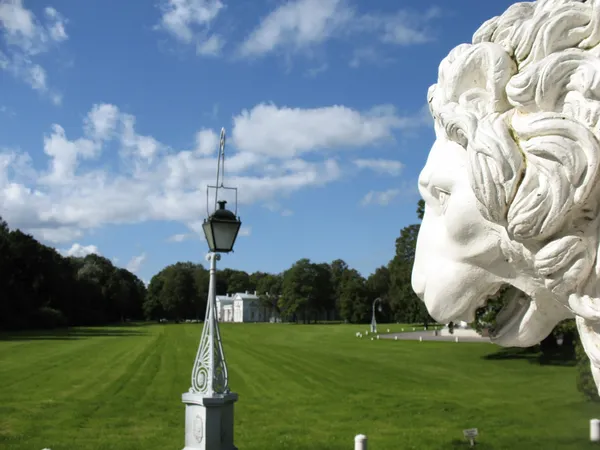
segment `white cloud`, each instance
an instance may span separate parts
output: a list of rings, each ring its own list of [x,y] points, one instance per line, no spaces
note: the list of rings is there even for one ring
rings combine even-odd
[[[67,256],[80,257],[84,257],[91,254],[102,255],[99,251],[97,246],[91,245],[84,246],[78,243],[73,243],[71,247],[65,250],[61,250],[61,253]]]
[[[370,31],[376,33],[381,41],[385,43],[399,45],[403,46],[417,44],[421,44],[432,41],[435,35],[429,26],[429,22],[440,17],[441,13],[440,9],[436,7],[431,7],[423,13],[418,13],[408,10],[399,10],[395,13],[390,15],[386,14],[366,14],[356,18],[355,24],[356,30]]]
[[[66,32],[65,27],[66,22],[62,15],[52,7],[46,7],[44,12],[49,21],[48,28],[49,35],[52,40],[56,42],[61,42],[68,39],[68,36]]]
[[[212,35],[203,41],[199,41],[196,45],[196,54],[203,56],[218,56],[221,52],[225,44],[224,39],[220,36],[216,35]]]
[[[400,189],[390,189],[388,190],[379,192],[377,191],[371,191],[366,194],[361,201],[361,205],[366,206],[372,204],[383,206],[387,205],[400,195]]]
[[[333,38],[340,38],[355,34],[370,34],[376,36],[381,43],[400,45],[420,44],[432,40],[434,36],[428,24],[440,15],[439,8],[431,8],[422,14],[402,9],[392,14],[360,14],[349,0],[293,0],[281,4],[263,18],[257,27],[251,32],[240,46],[237,52],[244,57],[255,57],[278,51],[289,53],[308,50]]]
[[[353,55],[348,65],[353,68],[357,68],[365,64],[373,66],[381,67],[396,60],[392,57],[387,57],[382,51],[377,49],[373,47],[359,47],[354,50]]]
[[[119,110],[116,106],[109,104],[98,104],[93,106],[91,111],[88,114],[84,122],[84,129],[87,135],[98,140],[105,140],[113,137],[119,118]]]
[[[5,44],[6,52],[0,52],[0,69],[5,70],[30,85],[34,90],[48,95],[51,101],[58,105],[62,99],[61,95],[48,86],[46,70],[35,60],[39,55],[48,51],[54,46],[69,39],[65,27],[68,21],[55,9],[47,6],[44,11],[44,22],[39,21],[32,12],[24,7],[22,0],[6,0],[0,3],[0,41]]]
[[[284,209],[281,213],[282,216],[287,217],[291,216],[293,215],[293,211],[288,209]]]
[[[129,272],[134,273],[134,274],[138,272],[146,258],[146,255],[147,254],[143,253],[139,255],[132,257],[130,261],[127,263],[126,268]]]
[[[72,128],[68,136],[63,126],[53,124],[49,133],[40,138],[48,165],[35,167],[27,152],[0,149],[0,201],[3,217],[12,228],[19,228],[45,241],[60,243],[78,241],[89,231],[108,224],[139,223],[149,221],[171,221],[183,223],[196,235],[203,236],[199,219],[206,215],[206,186],[215,183],[216,152],[207,150],[217,146],[215,131],[201,128],[199,141],[193,150],[174,149],[150,136],[141,134],[134,128],[135,117],[122,111],[114,104],[93,105],[83,121],[79,137]],[[285,217],[292,212],[277,205],[278,200],[303,189],[325,185],[341,178],[346,164],[337,159],[334,152],[357,146],[369,147],[383,139],[390,139],[394,130],[413,126],[410,118],[400,118],[389,108],[376,108],[364,114],[343,106],[308,109],[278,108],[272,105],[260,105],[234,118],[233,145],[228,146],[225,184],[238,187],[240,209],[249,204],[269,204]],[[108,151],[116,160],[112,166],[94,165],[96,159]],[[301,153],[314,152],[326,148],[327,154],[314,153],[309,161],[300,158]]]
[[[251,227],[248,227],[242,226],[239,231],[239,236],[241,236],[246,237],[251,235],[251,231],[252,231]]]
[[[196,151],[201,155],[207,155],[205,156],[216,155],[219,144],[219,137],[214,130],[210,129],[201,129],[196,135]]]
[[[345,23],[352,19],[353,13],[344,0],[297,0],[284,3],[268,14],[242,44],[239,51],[244,56],[262,55],[283,47],[295,50],[303,49],[315,44],[321,43],[333,35]]]
[[[244,151],[284,158],[319,150],[338,147],[353,148],[374,144],[393,137],[393,131],[419,126],[421,123],[413,118],[399,116],[392,106],[380,106],[363,113],[344,106],[335,106],[306,109],[282,107],[262,103],[249,110],[243,110],[241,114],[234,117],[233,140],[237,148]]]
[[[192,237],[190,234],[186,234],[184,233],[182,234],[176,234],[171,236],[166,240],[169,242],[174,242],[179,243],[184,241]]]
[[[160,0],[159,7],[161,14],[160,22],[155,28],[165,31],[182,44],[195,44],[197,55],[215,55],[219,54],[224,44],[224,40],[220,35],[210,33],[211,25],[225,6],[220,0]]]
[[[319,74],[326,71],[328,68],[328,63],[324,63],[320,65],[307,70],[306,72],[306,76],[310,78],[314,78]]]
[[[44,153],[51,158],[51,170],[43,179],[44,183],[55,184],[59,184],[68,183],[73,176],[77,166],[79,159],[95,157],[98,149],[97,145],[89,139],[80,138],[71,142],[67,137],[65,131],[61,126],[54,124],[50,135],[44,137]]]
[[[404,165],[400,161],[383,159],[357,159],[352,162],[359,168],[362,169],[370,169],[378,173],[394,175],[399,175],[404,167]]]

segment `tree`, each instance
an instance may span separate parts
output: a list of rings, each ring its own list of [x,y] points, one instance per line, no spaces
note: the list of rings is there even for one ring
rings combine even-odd
[[[395,255],[388,265],[389,273],[389,303],[395,321],[412,323],[417,322],[422,322],[427,326],[431,319],[425,306],[416,295],[412,289],[411,284],[411,277],[416,249],[417,236],[420,228],[420,224],[414,224],[406,227],[401,230],[400,235],[396,240],[396,250]],[[424,213],[424,201],[419,200],[417,210],[417,216],[421,219]]]
[[[425,210],[425,201],[422,199],[421,198],[418,202],[417,208],[416,213],[417,211],[417,216],[419,220],[422,220],[424,216]]]
[[[5,221],[0,218],[0,329],[46,328],[67,325],[89,325],[115,322],[126,317],[140,318],[142,304],[146,295],[144,285],[137,277],[124,269],[116,269],[109,260],[97,255],[89,255],[84,258],[63,257],[55,249],[41,244],[31,236],[17,229],[11,231]]]
[[[254,286],[250,279],[250,277],[246,272],[227,268],[217,272],[217,284],[218,286],[217,291],[218,295],[225,295],[228,293],[234,294],[254,290]]]
[[[364,323],[368,321],[370,316],[370,305],[372,301],[369,295],[369,291],[365,280],[359,272],[354,269],[347,269],[343,274],[340,281],[339,294],[337,305],[340,315],[343,319],[353,323]]]
[[[343,275],[348,270],[348,266],[346,262],[340,259],[336,259],[330,263],[331,283],[335,298],[339,298],[340,292],[340,286]]]
[[[390,284],[390,273],[389,268],[385,266],[381,266],[374,271],[366,280],[367,287],[369,291],[369,295],[374,298],[380,298],[385,301],[387,301],[389,292]]]
[[[279,306],[279,302],[282,291],[282,284],[283,280],[281,275],[264,274],[258,281],[256,288],[261,306],[262,306],[271,312],[276,312],[277,314],[281,314],[281,310]]]
[[[579,339],[575,342],[576,362],[577,371],[576,378],[576,384],[577,388],[587,400],[595,402],[600,402],[600,397],[598,394],[598,389],[592,375],[589,357],[587,355]]]
[[[291,268],[284,272],[282,284],[282,296],[279,301],[278,305],[284,315],[296,317],[296,321],[300,316],[305,324],[312,319],[316,322],[318,313],[328,310],[326,309],[331,306],[333,296],[331,282],[331,277],[328,265],[324,264],[312,264],[310,260],[305,258],[297,261]]]
[[[158,319],[163,318],[178,320],[193,318],[201,319],[205,314],[208,286],[208,277],[206,269],[190,262],[178,262],[165,268],[151,279],[148,289],[148,294],[144,307],[144,311],[147,318]]]

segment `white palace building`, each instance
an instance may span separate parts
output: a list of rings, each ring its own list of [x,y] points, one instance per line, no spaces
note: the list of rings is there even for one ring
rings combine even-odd
[[[238,323],[251,322],[282,322],[279,314],[272,308],[261,305],[259,298],[256,291],[252,294],[247,291],[243,293],[228,294],[223,296],[216,296],[217,319],[221,322],[234,322]]]

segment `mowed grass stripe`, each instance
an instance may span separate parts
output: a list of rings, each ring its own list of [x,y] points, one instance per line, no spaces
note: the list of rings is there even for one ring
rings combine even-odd
[[[587,422],[598,413],[597,407],[581,401],[574,384],[575,371],[572,367],[540,366],[524,360],[495,360],[483,358],[499,349],[491,344],[467,344],[356,339],[355,333],[367,327],[332,325],[224,324],[222,331],[232,389],[241,395],[236,407],[236,443],[241,450],[276,449],[352,449],[354,434],[368,433],[370,449],[381,450],[465,448],[462,429],[473,426],[480,428],[480,449],[594,449],[587,441]],[[0,449],[18,450],[50,448],[54,450],[147,450],[183,447],[184,409],[180,395],[190,387],[190,376],[202,328],[199,324],[179,325],[172,324],[134,327],[111,327],[102,335],[101,329],[80,331],[79,340],[0,341],[0,356],[10,362],[0,372],[13,382],[12,387],[0,382]],[[37,357],[43,361],[44,372],[35,371]]]

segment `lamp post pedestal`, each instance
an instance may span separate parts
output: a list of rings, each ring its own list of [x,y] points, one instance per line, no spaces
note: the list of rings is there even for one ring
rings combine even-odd
[[[182,395],[182,400],[186,407],[185,418],[185,446],[184,450],[237,450],[234,444],[234,404],[238,398],[238,394],[232,393],[211,396],[187,392]]]

